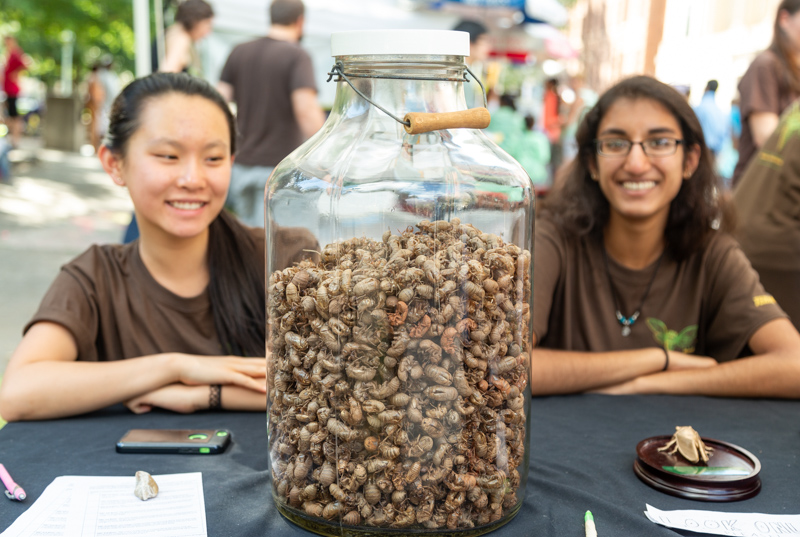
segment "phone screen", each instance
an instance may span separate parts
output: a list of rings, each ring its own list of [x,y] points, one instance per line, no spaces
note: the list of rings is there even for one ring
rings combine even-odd
[[[221,429],[131,429],[116,443],[116,451],[120,453],[156,453],[179,454],[215,454],[222,453],[230,443],[231,435],[229,431]]]

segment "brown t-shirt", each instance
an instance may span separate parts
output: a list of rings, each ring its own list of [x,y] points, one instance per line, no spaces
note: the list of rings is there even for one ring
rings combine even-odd
[[[736,235],[743,250],[755,266],[781,270],[800,271],[800,102],[796,102],[787,109],[775,131],[752,160],[742,175],[733,195],[733,199],[737,214],[737,226]]]
[[[742,124],[742,131],[739,143],[739,159],[732,180],[733,185],[737,184],[747,165],[758,149],[755,145],[749,123],[750,116],[754,113],[765,112],[771,112],[780,115],[795,100],[800,96],[790,87],[786,68],[772,51],[768,50],[758,55],[751,64],[739,83],[741,120]]]
[[[713,357],[719,361],[729,361],[747,353],[747,343],[756,330],[768,321],[786,316],[772,297],[764,292],[757,275],[733,238],[719,232],[704,250],[679,263],[666,254],[659,267],[653,283],[629,336],[622,336],[622,328],[615,315],[615,306],[603,258],[602,245],[591,237],[576,239],[569,237],[549,220],[541,219],[536,222],[534,266],[534,330],[539,346],[552,349],[595,352],[665,346],[673,350]],[[622,314],[629,317],[639,305],[656,267],[656,263],[642,270],[631,270],[609,259],[609,272],[619,299]]]
[[[37,312],[25,328],[25,332],[36,322],[49,321],[61,324],[74,336],[78,349],[78,361],[111,361],[167,352],[178,352],[200,355],[217,355],[224,354],[215,328],[207,290],[195,297],[187,298],[176,295],[162,286],[150,275],[139,254],[138,241],[124,245],[95,245],[63,267],[43,299]],[[283,265],[288,266],[308,255],[303,251],[318,249],[316,241],[307,231],[297,228],[285,228],[279,231],[280,254]],[[250,229],[258,247],[253,261],[264,274],[264,228]],[[241,292],[257,292],[244,288]]]
[[[248,166],[275,166],[303,142],[304,138],[293,111],[291,95],[294,90],[304,88],[317,90],[310,56],[297,44],[265,37],[236,46],[231,53],[221,73],[220,80],[231,85],[234,92],[233,99],[237,105],[237,124],[240,140],[236,158],[236,163]]]

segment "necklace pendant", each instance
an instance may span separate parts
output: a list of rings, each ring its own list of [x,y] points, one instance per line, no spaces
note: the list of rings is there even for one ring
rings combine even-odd
[[[622,327],[621,334],[624,338],[625,337],[629,336],[631,332],[631,328],[627,325],[625,325]]]

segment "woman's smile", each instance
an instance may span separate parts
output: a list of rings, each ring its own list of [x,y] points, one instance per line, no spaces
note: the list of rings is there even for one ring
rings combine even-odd
[[[206,202],[198,201],[168,201],[167,204],[177,209],[181,210],[192,211],[200,209],[208,204]]]
[[[620,184],[626,190],[636,192],[640,192],[654,188],[658,183],[655,181],[625,181]]]
[[[622,97],[609,108],[597,128],[598,150],[596,158],[595,178],[609,203],[612,219],[621,218],[639,221],[643,219],[661,218],[665,224],[671,201],[677,196],[686,177],[685,170],[689,165],[685,158],[680,125],[673,114],[657,101],[646,98],[631,99]],[[694,147],[688,153],[694,158]]]
[[[152,99],[142,113],[141,127],[130,139],[122,172],[124,180],[136,207],[137,217],[143,235],[152,232],[178,238],[196,237],[204,233],[223,207],[230,178],[230,165],[231,159],[226,118],[215,104],[202,97],[168,94]]]

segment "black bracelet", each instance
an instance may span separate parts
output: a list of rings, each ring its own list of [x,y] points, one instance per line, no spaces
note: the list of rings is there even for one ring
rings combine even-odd
[[[221,385],[218,384],[214,385],[210,385],[209,400],[209,410],[219,410],[222,408],[221,403]]]
[[[663,368],[662,371],[667,371],[667,370],[669,366],[669,352],[666,346],[663,349],[665,353],[665,363]]]

